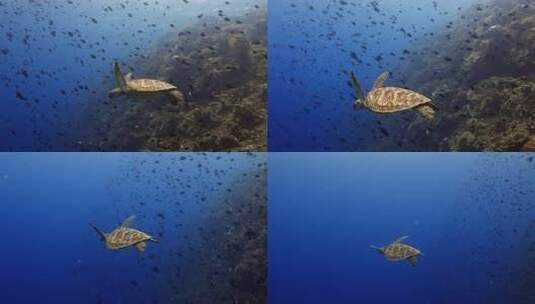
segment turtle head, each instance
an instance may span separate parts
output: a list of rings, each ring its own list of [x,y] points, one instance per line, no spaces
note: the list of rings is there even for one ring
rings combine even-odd
[[[120,88],[116,88],[112,90],[111,90],[108,95],[109,98],[113,98],[118,97],[124,94],[124,91]]]
[[[357,99],[353,102],[353,106],[354,110],[359,110],[365,107],[364,102],[362,99]]]

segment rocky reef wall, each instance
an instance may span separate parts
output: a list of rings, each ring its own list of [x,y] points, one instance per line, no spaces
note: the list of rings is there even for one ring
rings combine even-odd
[[[236,180],[233,187],[222,193],[219,202],[206,220],[203,232],[204,248],[197,258],[207,263],[210,267],[184,269],[185,277],[188,281],[183,284],[193,288],[188,290],[181,290],[179,294],[173,297],[177,303],[208,304],[217,303],[242,304],[260,304],[267,303],[267,207],[267,176],[265,164],[255,170],[244,173],[243,177],[247,182]]]
[[[386,148],[395,149],[401,147],[405,150],[433,151],[535,151],[535,0],[515,0],[511,1],[493,0],[484,5],[480,4],[472,7],[451,24],[448,29],[426,38],[426,42],[415,47],[401,66],[396,76],[404,86],[414,89],[432,98],[439,110],[435,120],[430,123],[412,116],[404,116],[404,119],[387,121],[388,129],[394,129],[409,130],[394,141],[385,141]]]
[[[132,71],[134,78],[155,78],[174,84],[184,93],[185,102],[174,105],[167,96],[154,95],[141,98],[121,97],[113,100],[104,97],[107,92],[102,92],[96,106],[89,109],[85,124],[91,126],[91,133],[77,140],[78,150],[151,151],[266,151],[267,117],[267,59],[266,40],[267,14],[264,8],[257,9],[238,18],[203,17],[195,24],[168,34],[159,44],[142,51],[123,65],[125,74]],[[110,74],[103,87],[110,89],[116,85]]]

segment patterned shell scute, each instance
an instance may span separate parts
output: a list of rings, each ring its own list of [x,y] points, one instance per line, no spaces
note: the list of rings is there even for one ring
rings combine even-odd
[[[158,80],[150,79],[136,79],[128,82],[128,85],[132,90],[140,92],[156,92],[169,91],[176,90],[176,87],[166,82]]]
[[[420,254],[420,252],[414,248],[408,245],[400,243],[394,243],[385,248],[384,254],[385,254],[386,259],[395,261],[400,260],[404,260],[409,258]]]
[[[135,229],[127,228],[119,228],[107,235],[107,243],[110,249],[119,249],[135,245],[136,244],[151,239],[151,237],[145,233]]]
[[[370,92],[366,99],[366,106],[373,111],[381,113],[390,113],[402,111],[414,108],[423,104],[431,102],[431,100],[423,95],[416,92],[401,88],[393,87],[381,87]]]

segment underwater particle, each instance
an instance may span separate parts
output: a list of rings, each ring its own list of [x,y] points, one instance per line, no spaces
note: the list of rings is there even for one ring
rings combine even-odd
[[[109,233],[104,233],[100,231],[97,227],[92,224],[89,225],[97,232],[101,239],[101,240],[105,242],[107,248],[111,250],[117,250],[129,247],[134,246],[142,253],[145,249],[146,245],[146,241],[158,242],[157,240],[147,234],[143,232],[129,227],[135,218],[135,216],[130,216],[116,229]]]
[[[117,62],[114,62],[114,72],[118,87],[109,92],[109,97],[111,98],[120,96],[124,94],[129,96],[143,94],[149,95],[162,94],[167,94],[172,97],[173,103],[177,104],[184,101],[184,95],[175,86],[163,81],[151,79],[132,79],[132,74],[123,75]]]
[[[23,92],[17,91],[16,94],[16,98],[23,101],[25,101],[28,99],[21,93]]]
[[[421,94],[406,89],[394,87],[384,87],[384,83],[389,76],[389,72],[385,72],[378,77],[370,93],[366,96],[353,72],[351,72],[351,83],[358,99],[354,102],[354,108],[358,110],[365,107],[374,112],[379,113],[392,113],[399,112],[411,109],[415,109],[418,113],[428,120],[432,120],[434,118],[436,106],[433,105],[430,99]]]
[[[407,236],[402,236],[387,246],[379,247],[371,245],[370,247],[377,250],[382,254],[383,254],[388,261],[402,261],[407,260],[412,266],[416,266],[417,262],[417,257],[423,254],[417,249],[413,247],[403,243],[402,242],[409,237]]]

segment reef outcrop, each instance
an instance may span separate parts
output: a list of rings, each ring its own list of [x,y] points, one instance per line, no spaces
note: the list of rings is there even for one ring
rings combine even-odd
[[[424,48],[415,49],[412,53],[421,59],[412,58],[400,68],[403,84],[432,97],[440,110],[435,121],[431,123],[416,119],[408,119],[389,123],[389,128],[399,127],[400,123],[406,125],[400,130],[410,130],[401,136],[401,141],[390,142],[390,149],[400,147],[404,150],[479,151],[533,151],[535,147],[535,1],[529,0],[501,1],[496,0],[484,5],[476,5],[462,14],[451,29],[426,39]]]

